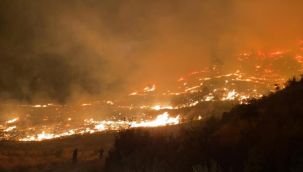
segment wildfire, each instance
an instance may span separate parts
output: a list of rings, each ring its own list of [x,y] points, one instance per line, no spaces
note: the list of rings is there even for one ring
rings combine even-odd
[[[160,114],[151,120],[152,115],[148,113],[152,111],[156,112],[162,110],[175,112],[186,108],[194,107],[203,102],[222,101],[236,101],[240,103],[246,103],[248,99],[261,97],[264,93],[259,89],[270,90],[270,83],[281,83],[283,80],[279,78],[270,78],[266,75],[258,77],[247,74],[238,70],[232,73],[212,75],[212,76],[204,75],[209,70],[203,70],[189,74],[184,83],[180,81],[178,90],[168,91],[164,93],[152,93],[157,89],[154,84],[145,88],[140,92],[135,92],[131,94],[140,97],[145,98],[149,96],[157,96],[186,97],[182,101],[177,104],[171,105],[166,103],[162,104],[147,103],[145,104],[120,104],[116,101],[115,102],[108,100],[98,101],[103,103],[102,107],[107,107],[113,109],[113,112],[118,112],[118,116],[113,116],[108,120],[96,120],[93,118],[88,118],[81,121],[71,117],[75,111],[65,116],[62,120],[54,124],[47,122],[53,118],[50,116],[43,116],[42,121],[46,121],[42,124],[31,127],[22,126],[26,123],[16,123],[20,118],[14,118],[4,122],[2,126],[2,131],[6,133],[1,138],[23,141],[39,141],[63,137],[78,134],[88,134],[112,130],[120,130],[139,127],[154,127],[179,124],[181,116],[171,117],[168,112]],[[60,113],[60,108],[69,108],[72,106],[60,106],[47,104],[41,105],[25,106],[25,108],[32,108],[37,111],[50,109],[54,109]],[[78,105],[85,113],[96,106],[96,101],[89,103],[83,103]],[[135,120],[129,114],[122,114],[125,116],[119,116],[125,111],[133,114],[142,113]],[[198,116],[194,119],[199,120],[204,119],[203,116]],[[267,75],[273,76],[272,72]],[[191,77],[194,77],[194,83]],[[207,91],[203,90],[207,87]],[[263,67],[257,66],[261,69]]]
[[[143,121],[138,123],[136,122],[131,123],[130,127],[132,128],[137,127],[155,127],[169,125],[175,125],[180,123],[180,117],[178,116],[174,118],[175,117],[169,117],[169,114],[166,112],[165,112],[162,114],[157,116],[155,120],[151,121]]]
[[[23,138],[20,138],[19,141],[40,141],[57,138],[68,136],[76,134],[83,134],[99,132],[110,130],[119,130],[131,128],[144,127],[154,127],[170,125],[176,125],[180,123],[180,116],[174,117],[170,117],[169,113],[168,112],[164,112],[164,113],[157,116],[154,120],[138,121],[108,121],[110,120],[97,121],[93,119],[86,119],[83,121],[87,124],[85,125],[91,126],[91,127],[72,129],[66,132],[56,134],[43,131],[40,133],[33,135],[29,135]],[[14,126],[7,129],[6,128],[7,132],[12,130],[16,128],[16,126]]]
[[[291,58],[296,61],[294,69],[302,72],[303,66],[303,56],[302,51],[280,50],[273,51],[253,51],[243,52],[237,56],[240,63],[236,70],[223,73],[220,66],[212,66],[186,74],[176,80],[175,87],[165,91],[161,92],[155,84],[151,84],[145,87],[135,89],[128,95],[133,97],[126,96],[128,100],[113,99],[82,103],[75,105],[77,110],[74,110],[74,105],[69,105],[65,106],[52,104],[20,105],[20,107],[28,110],[23,114],[18,114],[18,117],[0,123],[1,139],[8,140],[31,141],[39,141],[79,134],[86,134],[114,130],[120,130],[138,127],[154,127],[179,124],[181,116],[170,116],[169,114],[177,114],[181,112],[185,122],[189,107],[190,108],[201,105],[216,104],[217,101],[224,102],[233,102],[242,104],[250,102],[248,100],[254,98],[259,98],[271,91],[275,91],[275,85],[279,85],[279,88],[283,88],[283,84],[288,79],[283,74],[284,67],[274,68],[280,66],[282,58]],[[194,115],[193,119],[198,120],[202,120],[208,115],[202,113]],[[96,112],[107,113],[102,115],[103,120],[92,118],[92,116],[99,117]],[[286,69],[292,69],[292,66],[285,66]],[[84,118],[79,119],[75,113]],[[162,100],[156,103],[155,100]],[[159,112],[163,113],[155,116]],[[302,42],[300,46],[302,49]]]

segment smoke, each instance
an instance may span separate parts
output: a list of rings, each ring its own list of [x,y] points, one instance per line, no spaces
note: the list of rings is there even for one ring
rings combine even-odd
[[[79,0],[71,1],[47,0],[30,2],[25,0],[17,1],[3,0],[0,7],[0,98],[4,100],[9,99],[29,102],[45,100],[57,101],[62,103],[84,97],[94,98],[131,90],[151,82],[167,87],[182,74],[214,64],[224,66],[226,70],[235,67],[235,54],[242,50],[260,49],[289,48],[302,37],[302,25],[303,13],[301,9],[303,2],[298,0],[287,1],[277,0],[269,0],[265,2],[261,0],[248,1],[238,0],[165,0],[144,1],[136,0],[93,0],[83,1]]]

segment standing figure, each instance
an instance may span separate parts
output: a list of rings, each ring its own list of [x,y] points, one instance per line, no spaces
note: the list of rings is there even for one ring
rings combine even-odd
[[[73,163],[77,163],[78,149],[76,149],[78,148],[74,149],[72,157],[72,161]]]
[[[102,159],[103,158],[104,150],[101,148],[99,151],[99,159]]]

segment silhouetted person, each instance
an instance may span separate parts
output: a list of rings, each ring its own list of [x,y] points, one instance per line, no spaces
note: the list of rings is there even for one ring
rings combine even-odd
[[[102,159],[103,158],[104,150],[101,148],[99,151],[99,159]]]
[[[75,148],[73,152],[72,159],[73,163],[76,163],[77,162],[77,158],[78,150],[76,147],[76,150]]]

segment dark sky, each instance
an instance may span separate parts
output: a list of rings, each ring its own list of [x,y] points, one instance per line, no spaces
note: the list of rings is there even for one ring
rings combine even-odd
[[[81,97],[96,97],[133,89],[148,83],[155,82],[167,87],[182,74],[213,64],[220,64],[230,68],[234,67],[234,54],[242,50],[284,48],[289,48],[296,41],[302,38],[303,1],[299,0],[189,0],[84,0],[30,0],[2,0],[0,6],[0,99],[5,100],[9,99],[28,102],[48,100],[63,102]]]

